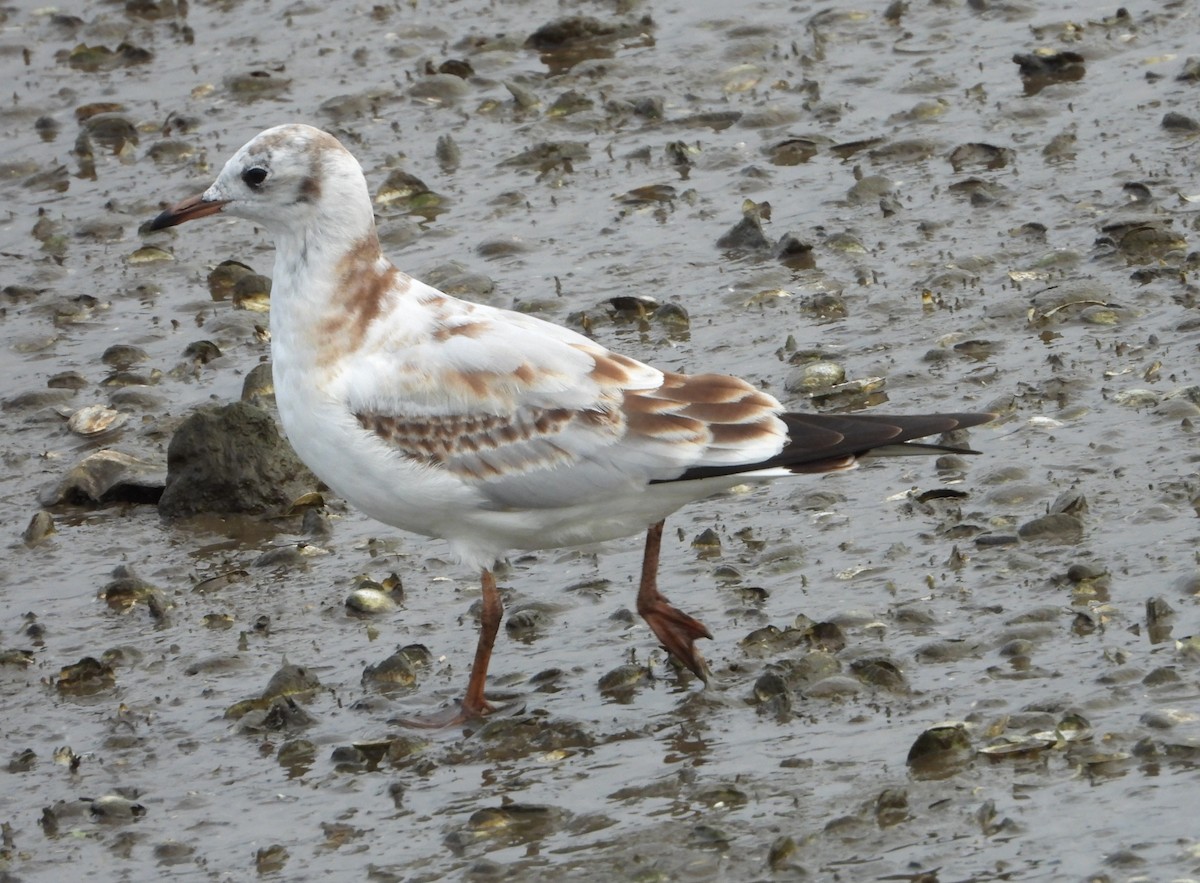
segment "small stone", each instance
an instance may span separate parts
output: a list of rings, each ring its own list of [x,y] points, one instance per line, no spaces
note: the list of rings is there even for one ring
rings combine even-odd
[[[51,513],[45,510],[39,510],[31,519],[22,536],[23,541],[29,546],[36,546],[55,532],[54,522]]]
[[[1021,526],[1018,531],[1020,538],[1028,540],[1043,540],[1071,544],[1079,543],[1083,533],[1083,524],[1078,516],[1063,512],[1046,515],[1032,520]]]
[[[1161,124],[1163,128],[1169,131],[1175,131],[1187,133],[1191,133],[1200,132],[1200,122],[1193,118],[1177,112],[1168,112],[1163,117]]]

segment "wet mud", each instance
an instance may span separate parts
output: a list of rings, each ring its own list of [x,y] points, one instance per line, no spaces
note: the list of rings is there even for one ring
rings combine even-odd
[[[1186,879],[1200,873],[1194,797],[1200,742],[1197,297],[1200,99],[1194,0],[1127,8],[1069,3],[815,4],[455,2],[361,5],[148,1],[52,9],[22,2],[0,6],[0,195],[0,446],[0,542],[0,879],[51,882],[88,867],[103,879],[1052,880]],[[572,325],[612,348],[673,370],[737,372],[799,409],[996,410],[1001,419],[969,433],[980,456],[892,460],[695,504],[668,521],[660,588],[711,629],[709,687],[669,665],[632,609],[640,541],[512,557],[499,574],[509,613],[492,668],[492,691],[508,710],[467,730],[415,731],[398,721],[446,706],[462,689],[474,644],[478,583],[434,543],[371,522],[334,497],[297,486],[263,513],[159,517],[170,439],[195,410],[247,400],[270,408],[267,321],[272,248],[248,223],[218,219],[161,234],[144,228],[163,206],[204,189],[231,151],[264,127],[295,120],[333,130],[364,164],[388,252],[401,268],[455,293]]]

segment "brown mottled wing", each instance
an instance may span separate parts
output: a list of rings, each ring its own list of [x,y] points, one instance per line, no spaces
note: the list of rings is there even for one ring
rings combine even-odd
[[[398,456],[464,480],[499,507],[547,508],[577,504],[582,499],[624,495],[651,482],[674,479],[690,468],[761,461],[779,453],[787,438],[778,401],[744,381],[727,376],[669,374],[608,350],[575,333],[528,316],[463,303],[439,294],[429,307],[437,315],[420,337],[392,346],[386,341],[357,359],[352,379],[338,392],[361,427],[385,442]]]
[[[773,468],[820,471],[877,446],[894,444],[961,425],[951,418],[903,418],[906,422],[872,418],[782,416],[783,408],[775,398],[739,378],[713,374],[689,375],[666,373],[609,350],[574,332],[529,316],[459,301],[412,280],[409,294],[423,300],[425,311],[386,326],[397,340],[367,338],[367,350],[358,355],[340,393],[360,425],[406,459],[443,472],[473,486],[497,507],[549,508],[631,493],[652,483]]]
[[[467,481],[492,481],[513,475],[571,464],[574,458],[569,450],[556,442],[570,423],[581,419],[580,413],[560,408],[551,409],[526,407],[510,415],[418,415],[402,417],[364,411],[354,414],[360,425],[391,445],[406,458],[436,468],[444,469]]]
[[[477,487],[498,506],[539,508],[578,503],[582,499],[628,493],[653,482],[671,480],[700,464],[715,466],[759,461],[779,453],[785,441],[785,426],[777,417],[779,402],[742,380],[720,375],[653,374],[660,384],[647,389],[621,388],[633,381],[599,356],[589,376],[599,389],[590,406],[553,408],[524,404],[506,414],[423,414],[404,417],[365,411],[356,412],[358,422],[407,458],[450,473]]]
[[[626,391],[623,406],[631,443],[654,448],[664,443],[691,445],[691,466],[714,466],[752,462],[778,455],[786,440],[785,428],[779,417],[782,408],[775,398],[739,378],[716,374],[689,375],[665,373],[661,386],[651,390]]]

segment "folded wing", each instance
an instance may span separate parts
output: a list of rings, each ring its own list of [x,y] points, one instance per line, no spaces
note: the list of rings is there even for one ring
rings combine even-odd
[[[686,375],[664,372],[609,351],[583,336],[535,318],[445,298],[436,326],[408,332],[402,341],[371,341],[359,357],[353,382],[342,383],[346,405],[363,430],[372,433],[406,459],[446,472],[475,487],[498,507],[543,508],[577,504],[588,495],[617,496],[651,483],[679,479],[695,468],[737,472],[739,465],[770,461],[786,448],[788,432],[778,400],[738,378],[712,374]]]

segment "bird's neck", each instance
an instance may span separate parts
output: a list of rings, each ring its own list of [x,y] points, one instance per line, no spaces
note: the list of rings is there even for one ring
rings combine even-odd
[[[382,254],[372,219],[354,231],[344,226],[337,229],[310,229],[277,235],[270,322],[273,356],[277,369],[329,367],[362,343],[399,273]]]
[[[350,167],[334,165],[325,169],[327,179],[314,198],[298,200],[289,217],[279,219],[271,229],[276,245],[275,276],[273,282],[288,299],[286,312],[319,310],[323,305],[320,301],[336,296],[328,281],[338,273],[339,264],[348,253],[362,254],[370,261],[379,257],[379,249],[371,198],[364,178],[356,162]]]

